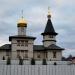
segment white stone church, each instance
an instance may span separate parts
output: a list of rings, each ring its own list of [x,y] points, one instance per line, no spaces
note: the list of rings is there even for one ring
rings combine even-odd
[[[10,40],[11,44],[6,44],[0,47],[0,59],[3,59],[4,56],[6,60],[8,56],[9,57],[14,60],[20,59],[18,58],[21,57],[22,59],[29,60],[32,58],[37,59],[35,60],[40,60],[44,59],[48,60],[52,61],[50,60],[55,61],[61,61],[62,59],[62,52],[64,49],[56,45],[56,35],[57,37],[58,33],[56,33],[52,23],[51,20],[51,15],[49,12],[47,16],[48,19],[44,32],[40,34],[43,36],[43,45],[34,45],[34,40],[35,42],[36,37],[31,36],[27,36],[26,31],[27,27],[27,23],[25,19],[23,17],[18,21],[17,25],[18,33],[17,35],[9,36],[9,42]]]

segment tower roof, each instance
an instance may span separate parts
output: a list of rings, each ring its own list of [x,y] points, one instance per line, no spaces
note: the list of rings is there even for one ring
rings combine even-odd
[[[57,34],[54,29],[53,25],[51,21],[51,15],[49,10],[47,17],[48,17],[48,20],[45,28],[44,33],[41,34],[44,35],[48,35],[46,34],[51,35],[57,35]]]
[[[27,21],[24,19],[23,14],[23,9],[22,12],[22,16],[18,21],[17,25],[19,26],[17,27],[27,27]]]
[[[27,22],[23,17],[19,19],[17,24],[18,26],[19,27],[23,27],[27,26]]]
[[[20,18],[18,21],[18,23],[23,23],[27,24],[26,20],[24,18]]]

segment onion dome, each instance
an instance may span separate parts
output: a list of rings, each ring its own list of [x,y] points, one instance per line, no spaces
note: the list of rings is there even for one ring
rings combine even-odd
[[[17,25],[19,27],[27,27],[27,22],[23,17],[19,19]]]

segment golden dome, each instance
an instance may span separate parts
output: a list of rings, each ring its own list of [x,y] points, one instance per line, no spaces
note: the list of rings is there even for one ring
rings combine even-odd
[[[27,22],[23,17],[19,19],[17,24],[19,28],[20,27],[26,27],[27,26]]]

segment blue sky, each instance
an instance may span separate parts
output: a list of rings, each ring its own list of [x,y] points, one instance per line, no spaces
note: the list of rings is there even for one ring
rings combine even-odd
[[[16,35],[17,33],[17,21],[21,16],[21,10],[24,10],[24,18],[27,20],[28,24],[27,30],[27,34],[30,35],[37,37],[36,41],[35,39],[35,44],[42,44],[42,36],[40,35],[44,30],[47,20],[48,5],[49,6],[50,6],[52,18],[51,19],[54,27],[57,33],[59,33],[59,35],[57,37],[57,45],[58,45],[66,49],[63,53],[63,55],[68,56],[66,55],[73,54],[71,55],[75,56],[75,1],[73,0],[0,0],[0,45],[2,45],[6,43],[9,43],[8,39],[9,35]]]

